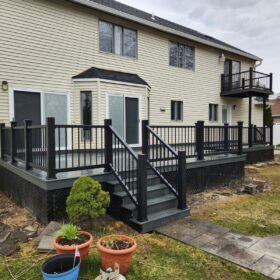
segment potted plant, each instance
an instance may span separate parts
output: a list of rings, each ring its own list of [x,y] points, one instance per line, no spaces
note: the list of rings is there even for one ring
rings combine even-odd
[[[61,229],[58,233],[56,233],[57,236],[54,241],[53,244],[58,254],[75,253],[77,246],[80,252],[81,260],[83,262],[88,255],[90,246],[93,242],[93,238],[91,234],[87,232],[78,230],[77,226],[76,226],[72,224],[67,224],[69,225],[63,225]]]
[[[136,241],[132,238],[125,235],[109,235],[111,236],[106,236],[99,239],[97,243],[97,246],[101,254],[102,266],[103,271],[105,271],[109,268],[113,268],[115,264],[118,264],[120,268],[120,273],[124,275],[128,271],[131,261],[132,255],[136,249],[137,245]]]
[[[80,268],[80,264],[81,262],[80,257],[75,257],[75,254],[62,254],[50,258],[42,264],[41,271],[43,275],[43,279],[46,280],[52,280],[56,279],[63,280],[77,280],[79,275]]]

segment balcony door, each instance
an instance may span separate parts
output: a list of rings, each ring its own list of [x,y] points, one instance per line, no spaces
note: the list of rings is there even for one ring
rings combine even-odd
[[[227,105],[222,105],[222,124],[225,125],[223,124],[227,124],[231,125],[232,119],[232,113],[231,106]]]
[[[241,78],[239,73],[241,72],[241,63],[238,61],[237,61],[226,59],[225,63],[224,64],[224,68],[225,80],[227,88],[231,89],[240,87]]]
[[[114,128],[125,141],[132,146],[140,146],[140,97],[131,96],[123,95],[119,95],[109,94],[108,99],[107,114],[110,119],[112,119],[112,125]]]

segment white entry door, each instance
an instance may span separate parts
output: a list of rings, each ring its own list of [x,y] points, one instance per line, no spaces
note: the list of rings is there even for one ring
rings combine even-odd
[[[226,123],[230,125],[231,125],[232,119],[232,115],[231,106],[226,105],[222,105],[222,124],[226,124]]]
[[[109,94],[108,97],[108,106],[107,108],[108,112],[108,116],[112,121],[112,125],[119,134],[126,142],[132,146],[140,146],[140,99],[139,97],[124,95],[117,95]]]

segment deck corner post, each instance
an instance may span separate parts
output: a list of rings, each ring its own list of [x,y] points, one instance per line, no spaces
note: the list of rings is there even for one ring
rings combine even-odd
[[[238,126],[238,155],[242,155],[243,153],[243,122],[241,121],[239,121],[237,122]]]
[[[249,74],[249,87],[252,88],[253,88],[253,69],[254,68],[250,67]]]
[[[229,148],[229,125],[230,124],[226,123],[224,125],[224,148],[226,152]]]
[[[46,133],[47,159],[47,179],[56,179],[56,153],[55,148],[56,150],[55,143],[55,118],[47,118],[46,121]]]
[[[26,120],[28,119],[24,120],[24,128],[25,152],[25,169],[28,170],[32,169],[32,165],[29,163],[32,163],[32,130],[28,127],[32,125],[32,120]]]
[[[274,130],[274,126],[272,123],[270,126],[270,144],[269,142],[270,146],[273,146],[274,145],[273,140],[274,135],[273,130]]]
[[[144,222],[148,220],[147,213],[147,159],[148,159],[146,154],[139,154],[138,156],[137,177],[137,191],[138,211],[138,215],[137,220],[140,222]]]
[[[5,123],[0,123],[0,159],[4,159],[4,134],[3,130],[5,127]]]
[[[149,121],[147,120],[142,120],[142,153],[148,155],[148,144],[149,146],[148,131],[147,126],[149,125]]]
[[[273,73],[270,73],[270,91],[274,90],[273,89]]]
[[[14,129],[17,124],[15,121],[11,121],[10,126],[11,126],[10,139],[10,146],[11,162],[12,164],[16,163],[15,157],[16,149],[16,144],[15,129]]]
[[[196,143],[197,159],[200,160],[204,160],[204,121],[198,121],[196,124]]]
[[[184,210],[187,209],[187,200],[186,195],[187,197],[186,175],[186,151],[179,151],[178,154],[178,209]]]
[[[112,120],[110,119],[106,119],[104,120],[105,132],[105,170],[103,171],[108,172],[110,172],[110,165],[112,164],[113,156],[113,147],[112,134],[112,130],[111,132],[110,127],[112,124]]]
[[[245,78],[242,78],[242,88],[244,91],[245,87]]]
[[[248,144],[250,148],[253,147],[253,128],[254,128],[253,124],[249,124],[248,131]]]

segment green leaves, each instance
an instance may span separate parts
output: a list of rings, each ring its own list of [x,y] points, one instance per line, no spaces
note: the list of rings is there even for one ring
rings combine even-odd
[[[87,218],[96,218],[105,214],[106,210],[110,203],[110,196],[108,192],[103,191],[100,182],[96,181],[89,177],[83,176],[74,182],[74,185],[67,199],[66,204],[66,211],[69,217],[72,222],[77,222]]]
[[[62,238],[67,238],[65,239],[72,240],[77,239],[79,238],[77,234],[78,229],[75,225],[71,224],[67,224],[62,226],[60,231],[56,233],[56,235]]]

